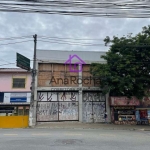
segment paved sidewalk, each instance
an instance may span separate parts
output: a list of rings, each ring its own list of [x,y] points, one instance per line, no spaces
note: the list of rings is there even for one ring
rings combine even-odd
[[[88,123],[72,122],[49,122],[47,123],[39,123],[34,127],[37,128],[54,128],[75,129],[99,129],[114,130],[137,130],[146,131],[150,131],[150,125],[116,125],[112,124],[98,123]]]

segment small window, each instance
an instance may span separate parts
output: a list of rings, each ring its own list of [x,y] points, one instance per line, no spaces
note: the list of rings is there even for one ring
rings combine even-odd
[[[13,88],[25,88],[25,78],[13,78]]]

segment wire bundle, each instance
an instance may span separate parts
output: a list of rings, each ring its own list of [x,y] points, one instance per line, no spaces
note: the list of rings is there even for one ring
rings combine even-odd
[[[69,38],[54,37],[40,36],[39,34],[37,41],[40,42],[47,42],[52,44],[53,43],[66,45],[70,45],[85,46],[105,46],[105,45],[101,43],[103,42],[104,44],[103,39],[92,39],[84,38],[86,39],[80,38],[81,39]],[[0,38],[0,46],[14,44],[28,42],[33,41],[33,39],[32,35],[27,35],[29,36],[16,37],[4,38]],[[4,43],[6,41],[14,41],[12,42],[8,42]],[[3,43],[1,43],[2,41]]]
[[[101,17],[122,18],[149,18],[150,16],[150,2],[147,0],[123,0],[125,1],[119,0],[1,0],[0,3],[0,11],[9,12],[17,12],[32,13],[53,14],[69,15],[80,16]]]

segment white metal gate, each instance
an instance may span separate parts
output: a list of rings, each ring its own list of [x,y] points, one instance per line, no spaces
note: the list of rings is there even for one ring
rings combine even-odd
[[[78,93],[76,92],[38,92],[38,96],[37,111],[37,122],[43,122],[60,121],[77,121],[79,117],[78,114]]]
[[[106,101],[105,96],[104,96],[99,92],[83,92],[83,122],[104,122],[104,115],[106,108]]]

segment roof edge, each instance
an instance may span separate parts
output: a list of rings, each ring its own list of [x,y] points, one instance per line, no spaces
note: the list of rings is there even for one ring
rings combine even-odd
[[[109,52],[107,51],[93,51],[85,50],[87,51],[81,50],[47,50],[37,49],[37,51],[60,51],[73,52]]]
[[[28,71],[20,68],[0,68],[0,72],[30,72],[32,71]]]

